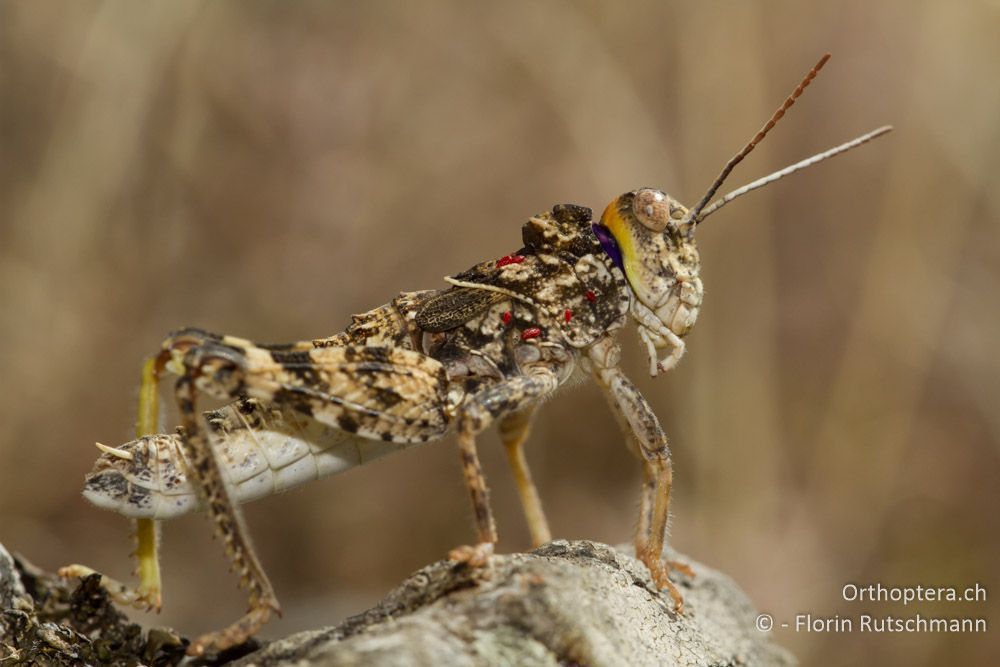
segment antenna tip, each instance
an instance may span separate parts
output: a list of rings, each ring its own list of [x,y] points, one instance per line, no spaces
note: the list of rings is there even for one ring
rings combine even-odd
[[[893,131],[894,126],[890,125],[884,125],[870,132],[865,136],[867,140],[871,140]]]

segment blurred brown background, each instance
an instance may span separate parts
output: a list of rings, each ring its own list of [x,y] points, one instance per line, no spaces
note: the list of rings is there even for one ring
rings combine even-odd
[[[130,439],[139,366],[167,332],[186,323],[272,342],[326,336],[399,291],[441,286],[441,276],[517,249],[522,221],[560,201],[602,207],[623,190],[653,184],[691,204],[824,50],[835,57],[801,102],[726,185],[730,188],[887,122],[894,134],[734,203],[699,230],[707,301],[680,368],[650,381],[634,331],[625,332],[626,368],[651,400],[671,437],[677,471],[672,543],[688,555],[730,573],[780,624],[800,613],[854,617],[861,612],[987,617],[996,625],[996,604],[861,605],[840,599],[844,583],[982,585],[999,594],[1000,366],[998,355],[1000,108],[1000,7],[994,2],[896,2],[510,3],[492,7],[462,3],[8,2],[0,5],[0,540],[50,569],[75,560],[127,578],[128,522],[87,505],[78,492],[100,441],[112,444]],[[375,601],[406,574],[472,538],[470,510],[450,439],[247,507],[251,530],[287,613],[267,634],[335,622]],[[595,387],[568,390],[546,405],[528,451],[556,535],[618,543],[631,539],[639,473]],[[159,621],[194,633],[228,623],[245,605],[205,520],[195,515],[164,525],[165,607]],[[806,634],[777,629],[775,635],[807,664],[985,664],[997,651],[996,635]],[[528,538],[499,443],[492,432],[480,440],[506,552],[526,548]]]

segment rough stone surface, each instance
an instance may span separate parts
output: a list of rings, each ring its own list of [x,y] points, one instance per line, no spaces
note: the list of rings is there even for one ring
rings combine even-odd
[[[106,592],[100,585],[100,575],[92,575],[78,581],[67,582],[30,564],[22,558],[12,556],[0,544],[0,663],[5,667],[16,665],[47,666],[113,665],[125,667],[144,665],[163,667],[177,664],[183,659],[185,644],[175,633],[166,629],[152,629],[145,633],[140,626],[129,622],[110,602]]]
[[[488,569],[474,570],[445,561],[432,564],[413,574],[375,607],[335,627],[299,633],[271,643],[251,654],[252,646],[239,647],[230,654],[244,657],[217,656],[195,664],[268,667],[273,665],[398,667],[506,665],[532,667],[585,667],[663,665],[701,666],[784,667],[796,664],[792,657],[754,628],[755,611],[741,590],[727,576],[694,562],[695,578],[676,578],[685,599],[685,613],[675,615],[670,597],[655,590],[646,567],[623,550],[585,541],[555,541],[531,553],[494,556]],[[164,628],[147,631],[127,622],[109,603],[96,575],[71,584],[11,556],[0,545],[0,663],[7,664],[78,664],[171,665],[180,663],[187,642]]]
[[[693,562],[696,577],[679,581],[686,605],[683,615],[675,615],[669,596],[655,590],[646,567],[629,555],[605,545],[584,541],[556,541],[530,553],[493,557],[490,570],[476,572],[443,561],[416,572],[374,608],[330,629],[300,633],[275,642],[233,664],[242,666],[307,665],[400,667],[498,665],[550,667],[571,665],[602,666],[680,665],[687,666],[794,666],[794,659],[753,627],[756,613],[744,594],[727,576]]]

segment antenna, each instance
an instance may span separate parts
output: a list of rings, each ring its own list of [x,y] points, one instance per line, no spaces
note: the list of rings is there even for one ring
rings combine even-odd
[[[815,77],[832,55],[827,52],[806,75],[790,95],[749,143],[737,154],[729,160],[709,189],[701,199],[685,216],[679,224],[680,227],[693,221],[696,225],[703,216],[699,215],[701,211],[716,192],[736,165],[745,158],[777,123]]]
[[[813,165],[859,146],[891,131],[894,127],[887,125],[870,132],[845,143],[791,165],[737,189],[720,198],[704,209],[696,219],[696,223],[699,223],[726,204],[736,198],[776,181],[797,171]]]

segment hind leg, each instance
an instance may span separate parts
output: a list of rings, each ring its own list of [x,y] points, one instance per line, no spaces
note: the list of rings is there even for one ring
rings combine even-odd
[[[249,639],[280,608],[271,585],[251,545],[240,514],[229,493],[218,458],[209,443],[196,406],[202,393],[225,400],[247,396],[293,409],[326,424],[361,436],[402,443],[425,441],[439,437],[447,428],[447,377],[442,364],[424,355],[404,349],[367,346],[311,347],[311,343],[262,347],[233,336],[217,336],[196,330],[184,330],[166,340],[158,364],[179,375],[175,392],[182,420],[182,436],[191,474],[214,526],[215,534],[223,540],[227,553],[249,596],[249,612],[225,629],[199,637],[188,650],[197,656],[209,650],[221,650]]]
[[[139,584],[135,589],[102,574],[102,585],[116,602],[142,609],[159,611],[162,603],[162,587],[158,556],[159,538],[159,523],[152,519],[136,519],[134,532],[136,543],[137,572],[139,576]],[[136,437],[140,438],[157,433],[159,407],[157,366],[155,357],[147,360],[143,365],[139,395]],[[83,577],[96,572],[85,565],[74,564],[58,569],[61,577]]]

